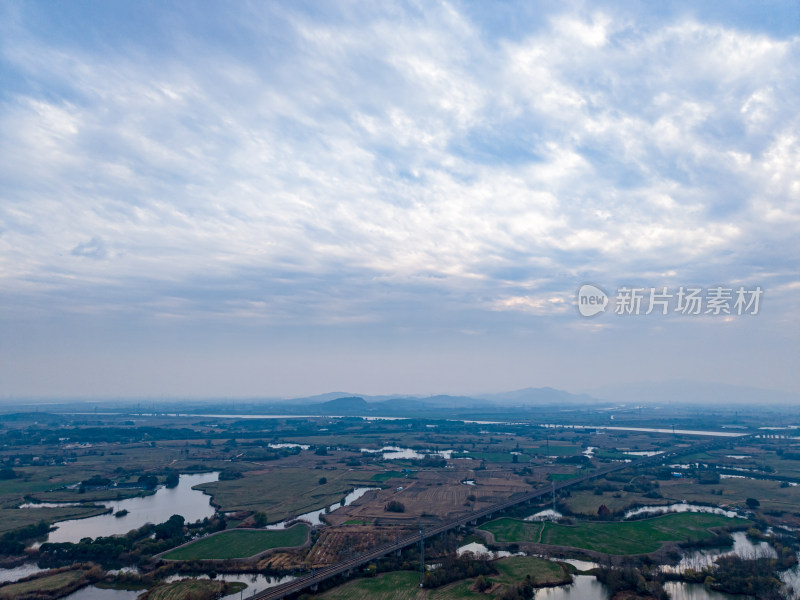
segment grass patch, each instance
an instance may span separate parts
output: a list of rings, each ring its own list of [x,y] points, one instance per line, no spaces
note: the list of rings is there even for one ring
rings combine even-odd
[[[400,477],[405,477],[408,473],[403,473],[399,471],[388,471],[375,474],[369,479],[373,481],[384,482],[390,479]]]
[[[488,462],[505,463],[512,463],[515,455],[509,453],[493,452],[471,452],[467,453],[455,453],[451,456],[456,459],[461,458],[470,458],[474,460],[484,460]],[[525,454],[516,455],[519,463],[527,463],[530,461],[531,457]]]
[[[550,481],[559,481],[568,480],[578,476],[578,473],[551,473],[546,477]]]
[[[247,558],[273,548],[293,547],[302,545],[306,541],[309,527],[299,522],[287,530],[235,530],[225,531],[216,535],[207,537],[167,553],[162,557],[169,560],[220,560],[236,558]]]
[[[501,559],[495,563],[500,575],[489,577],[493,581],[513,585],[518,585],[530,574],[534,586],[541,586],[567,583],[572,579],[562,564],[536,557],[522,556],[514,556]]]
[[[351,580],[316,597],[327,600],[466,600],[482,598],[487,599],[499,597],[502,591],[492,595],[478,593],[472,590],[474,578],[457,581],[435,589],[419,589],[419,573],[411,571],[397,571],[381,574],[376,577]],[[522,582],[527,575],[531,575],[535,585],[550,585],[569,582],[570,576],[561,564],[534,557],[521,557],[507,557],[495,563],[500,574],[488,577],[492,582],[508,585],[516,585]]]
[[[547,445],[542,445],[537,447],[525,448],[525,453],[530,454],[544,456],[573,456],[579,454],[582,450],[580,446],[574,445],[569,445],[555,444],[551,442],[548,447]]]
[[[571,527],[548,522],[534,523],[507,518],[498,519],[485,524],[480,528],[494,534],[497,542],[537,542],[549,545],[566,546],[616,555],[639,554],[649,553],[658,550],[665,542],[706,539],[714,535],[709,529],[746,525],[749,521],[742,519],[732,519],[719,515],[696,513],[675,513],[644,520],[621,522],[585,522]]]
[[[74,569],[58,573],[51,575],[47,575],[19,583],[14,583],[0,587],[0,599],[7,600],[18,599],[34,595],[40,592],[52,592],[63,589],[67,589],[85,577],[87,571],[79,569]]]
[[[645,505],[652,506],[663,505],[673,503],[669,500],[662,498],[652,499],[638,493],[621,490],[606,492],[599,496],[590,490],[582,490],[571,493],[570,497],[563,500],[573,512],[588,515],[596,515],[600,506],[604,504],[613,512],[621,511],[632,505]]]
[[[411,571],[396,571],[379,575],[373,578],[366,578],[349,581],[318,596],[327,600],[414,600],[420,597],[425,599],[428,595],[418,596],[419,573]]]

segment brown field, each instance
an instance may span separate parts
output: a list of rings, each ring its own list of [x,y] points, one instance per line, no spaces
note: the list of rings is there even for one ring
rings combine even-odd
[[[317,568],[337,564],[360,553],[387,543],[393,542],[400,537],[411,533],[411,529],[405,530],[395,527],[380,527],[349,525],[351,526],[333,527],[325,528],[316,542],[306,556],[306,562],[309,567]]]
[[[531,486],[510,470],[478,471],[444,469],[417,472],[413,478],[403,478],[391,479],[386,482],[388,488],[365,496],[356,503],[338,510],[326,518],[330,523],[340,525],[350,521],[365,521],[383,523],[417,522],[421,517],[434,515],[441,519],[447,519],[468,513],[489,503],[493,503],[517,493],[530,491]],[[384,507],[391,501],[401,502],[406,510],[402,513],[387,512]],[[470,479],[474,480],[476,485],[466,485],[460,482]],[[474,495],[474,502],[468,499]]]

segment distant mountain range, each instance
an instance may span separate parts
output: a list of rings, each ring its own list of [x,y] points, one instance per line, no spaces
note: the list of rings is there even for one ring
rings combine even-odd
[[[421,412],[482,409],[549,407],[591,407],[596,408],[621,404],[634,405],[726,404],[731,405],[763,404],[768,405],[800,405],[800,395],[760,388],[705,382],[681,381],[667,381],[624,384],[599,388],[588,394],[577,394],[550,387],[531,387],[506,392],[465,396],[435,395],[429,396],[374,396],[337,392],[290,400],[299,412],[332,415],[357,415],[405,413],[412,411]],[[276,402],[281,408],[285,408],[285,402]]]
[[[378,396],[360,395],[344,392],[330,393],[278,402],[273,405],[285,410],[287,402],[292,402],[294,406],[293,412],[309,414],[341,415],[398,414],[406,414],[412,411],[427,412],[510,407],[517,406],[565,406],[607,405],[608,401],[600,400],[584,394],[578,395],[548,387],[542,388],[529,388],[503,393],[468,396],[435,395],[429,396]]]
[[[578,394],[550,387],[530,387],[506,392],[466,395],[368,395],[349,392],[332,392],[300,398],[261,398],[155,399],[140,400],[132,398],[106,399],[32,399],[21,402],[32,410],[76,410],[87,403],[107,407],[114,410],[133,405],[143,411],[170,410],[200,413],[211,410],[214,405],[245,414],[264,413],[307,415],[381,415],[445,417],[455,414],[489,414],[516,409],[550,408],[563,410],[604,409],[625,405],[630,408],[640,405],[671,406],[683,405],[774,406],[792,406],[800,408],[800,394],[753,387],[707,382],[673,380],[660,382],[641,382],[604,386]],[[2,408],[18,407],[21,400],[8,399],[0,404]]]

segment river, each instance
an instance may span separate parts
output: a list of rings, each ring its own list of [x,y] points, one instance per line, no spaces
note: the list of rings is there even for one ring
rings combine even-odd
[[[309,512],[287,520],[272,524],[267,526],[266,529],[277,530],[286,529],[289,524],[297,520],[303,520],[315,526],[322,525],[321,516],[327,512],[332,512],[340,507],[349,505],[363,496],[363,495],[372,490],[378,490],[381,488],[360,487],[362,488],[356,488],[346,495],[343,500],[328,507]]]
[[[218,480],[219,472],[180,475],[178,486],[173,488],[161,487],[152,495],[116,501],[96,503],[110,508],[113,512],[88,518],[63,521],[56,524],[57,528],[48,535],[47,542],[78,542],[82,539],[124,534],[148,523],[157,524],[165,522],[174,514],[181,514],[188,524],[214,515],[215,509],[210,503],[211,497],[198,490],[192,489],[194,486]],[[112,514],[126,509],[129,513],[119,518]],[[36,510],[36,508],[27,508],[23,510]]]

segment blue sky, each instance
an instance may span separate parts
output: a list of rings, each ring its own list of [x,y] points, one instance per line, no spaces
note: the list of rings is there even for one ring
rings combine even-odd
[[[693,379],[798,391],[800,268],[800,10],[795,2],[667,3],[389,2],[4,2],[0,12],[0,396],[289,396],[343,390],[365,393],[477,393],[547,385],[575,391],[639,380]],[[588,281],[613,294],[619,286],[763,288],[759,315],[578,316],[575,291]]]

